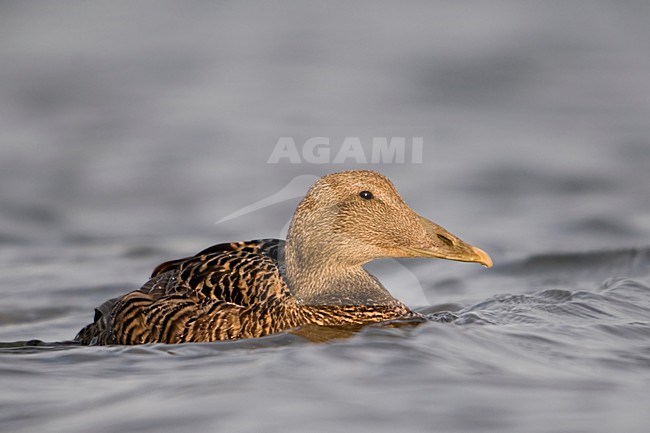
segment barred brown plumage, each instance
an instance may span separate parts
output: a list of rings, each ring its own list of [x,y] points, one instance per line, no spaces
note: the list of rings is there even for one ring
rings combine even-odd
[[[265,239],[214,245],[193,256],[166,262],[156,267],[150,279],[140,289],[108,301],[96,309],[94,322],[83,328],[74,339],[88,345],[197,342],[259,337],[292,329],[304,325],[330,326],[359,325],[420,316],[390,294],[376,279],[360,266],[375,258],[394,257],[435,257],[480,263],[491,267],[491,260],[485,252],[464,242],[441,227],[419,216],[404,203],[389,180],[380,174],[372,171],[348,171],[324,176],[312,187],[299,205],[292,220],[286,242],[278,239]]]

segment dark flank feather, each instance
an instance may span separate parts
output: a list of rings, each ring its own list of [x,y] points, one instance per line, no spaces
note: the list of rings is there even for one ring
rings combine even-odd
[[[106,302],[96,310],[95,321],[80,331],[76,338],[83,344],[135,344],[151,342],[177,343],[195,341],[208,341],[257,337],[295,327],[304,322],[298,314],[286,314],[297,309],[279,270],[276,258],[278,247],[283,248],[284,241],[272,239],[255,241],[220,244],[209,248],[192,257],[162,263],[154,271],[151,279],[139,290]]]

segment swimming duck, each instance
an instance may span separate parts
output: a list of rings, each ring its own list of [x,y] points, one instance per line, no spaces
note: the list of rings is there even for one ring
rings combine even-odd
[[[377,279],[363,269],[362,265],[372,260],[382,258],[428,257],[479,263],[489,268],[493,263],[487,253],[466,243],[443,228],[420,216],[405,203],[389,180],[377,172],[356,170],[325,175],[315,183],[298,206],[290,224],[286,241],[275,239],[265,239],[214,245],[192,256],[163,263],[155,268],[150,280],[137,290],[106,302],[95,310],[94,322],[83,328],[74,339],[88,345],[201,342],[259,337],[306,325],[331,326],[360,325],[420,317],[387,291]]]

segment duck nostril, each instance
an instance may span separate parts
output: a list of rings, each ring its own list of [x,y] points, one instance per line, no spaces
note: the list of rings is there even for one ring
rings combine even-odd
[[[447,237],[443,235],[439,234],[437,234],[437,237],[444,243],[449,246],[453,246],[453,241]]]

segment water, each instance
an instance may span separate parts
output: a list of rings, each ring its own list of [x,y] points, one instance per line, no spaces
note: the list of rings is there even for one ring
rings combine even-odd
[[[189,430],[250,431],[631,432],[649,431],[648,394],[650,379],[650,127],[649,7],[643,2],[492,2],[360,3],[331,6],[307,3],[47,3],[3,2],[0,6],[0,369],[0,431],[149,432]],[[138,287],[159,262],[193,253],[215,242],[282,235],[298,199],[292,198],[216,225],[216,221],[279,192],[293,181],[360,166],[388,174],[413,209],[491,253],[496,267],[488,270],[469,264],[424,260],[382,261],[369,266],[396,296],[433,317],[458,317],[450,323],[436,319],[414,328],[366,328],[354,336],[317,344],[292,333],[242,342],[130,347],[80,347],[62,344],[93,318],[93,308],[107,299]],[[422,164],[268,164],[278,138],[290,136],[300,145],[309,137],[329,136],[334,153],[346,137],[359,137],[367,152],[373,136],[425,138]]]

